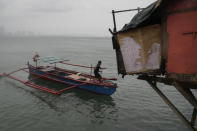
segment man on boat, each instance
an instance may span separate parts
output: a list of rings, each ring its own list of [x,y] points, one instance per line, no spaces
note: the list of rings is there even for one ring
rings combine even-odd
[[[99,60],[95,68],[94,69],[94,74],[97,79],[101,82],[102,76],[98,73],[102,71],[99,70],[101,69],[100,65],[101,67],[102,62]]]

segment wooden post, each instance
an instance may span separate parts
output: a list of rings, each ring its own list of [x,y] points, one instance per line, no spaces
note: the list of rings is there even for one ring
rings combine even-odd
[[[197,110],[194,108],[191,121],[191,125],[194,126],[197,114]]]
[[[93,67],[91,63],[91,70],[90,75],[92,75],[92,69]]]
[[[114,26],[113,33],[109,28],[109,30],[112,34],[117,32],[116,24],[115,13],[118,13],[132,11],[138,11],[138,13],[142,10],[146,8],[141,8],[139,7],[135,9],[121,10],[116,11],[112,10],[113,22]]]
[[[171,104],[171,102],[158,88],[155,83],[154,84],[151,80],[147,80],[147,81],[151,86],[158,94],[164,101],[177,115],[186,125],[191,131],[197,131],[194,127],[193,125],[192,127],[192,125],[185,117],[173,104],[172,102]]]
[[[185,88],[181,86],[178,82],[174,81],[173,84],[178,91],[186,98],[186,101],[187,99],[189,103],[193,106],[194,106],[194,107],[197,111],[197,101],[195,97],[189,88]]]
[[[140,11],[140,7],[137,8],[139,14]]]
[[[115,16],[115,12],[116,11],[112,10],[113,19],[114,27],[113,32],[114,32],[118,31],[116,29],[116,23]]]

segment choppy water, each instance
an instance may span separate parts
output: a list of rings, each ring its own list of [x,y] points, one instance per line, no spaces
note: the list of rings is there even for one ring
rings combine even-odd
[[[111,96],[105,96],[93,94],[82,90],[73,89],[64,93],[60,96],[49,94],[26,86],[22,84],[7,78],[0,77],[0,131],[45,131],[43,130],[52,131],[56,130],[59,131],[124,131],[142,131],[146,130],[151,131],[187,131],[188,129],[168,107],[162,100],[146,82],[135,79],[137,76],[127,76],[123,79],[117,75],[116,66],[115,54],[113,50],[110,38],[79,38],[57,37],[39,37],[35,38],[0,38],[0,73],[9,72],[21,67],[24,67],[27,62],[32,59],[33,54],[37,51],[42,56],[50,56],[63,57],[70,60],[70,63],[88,65],[86,66],[95,65],[98,60],[103,60],[103,66],[109,68],[101,74],[108,77],[118,77],[118,87],[116,93]],[[192,113],[192,108],[190,105],[173,87],[159,84],[160,89],[167,95],[184,114],[190,120]],[[79,68],[66,66],[66,68],[72,69],[76,69],[83,72],[90,72],[90,70],[80,69]],[[24,78],[28,76],[23,73],[18,73],[18,75]]]

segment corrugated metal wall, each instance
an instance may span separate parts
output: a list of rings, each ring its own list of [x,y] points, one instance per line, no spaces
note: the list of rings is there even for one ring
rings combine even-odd
[[[171,4],[168,11],[172,13],[167,17],[167,31],[169,34],[169,42],[168,53],[167,68],[167,72],[169,73],[184,74],[196,74],[197,72],[197,10],[195,10],[195,8],[192,10],[193,7],[197,7],[197,1],[191,0],[185,1],[187,0],[182,0],[182,2],[176,2],[176,4]]]

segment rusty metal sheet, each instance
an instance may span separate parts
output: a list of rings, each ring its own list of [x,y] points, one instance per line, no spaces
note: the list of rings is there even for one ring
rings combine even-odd
[[[160,69],[161,53],[161,45],[160,47],[161,41],[161,29],[160,25],[152,25],[150,26],[143,27],[141,28],[135,29],[125,32],[118,33],[117,38],[118,36],[118,41],[122,55],[126,71],[127,74],[142,73]]]
[[[170,13],[175,13],[182,12],[190,10],[195,10],[197,7],[197,0],[170,0],[168,5],[166,9],[167,12]]]
[[[179,13],[173,14],[168,16],[167,21],[167,31],[169,34],[169,44],[168,53],[167,68],[167,72],[169,73],[182,74],[197,74],[197,57],[196,59],[197,53],[197,9],[196,11],[192,11]]]

